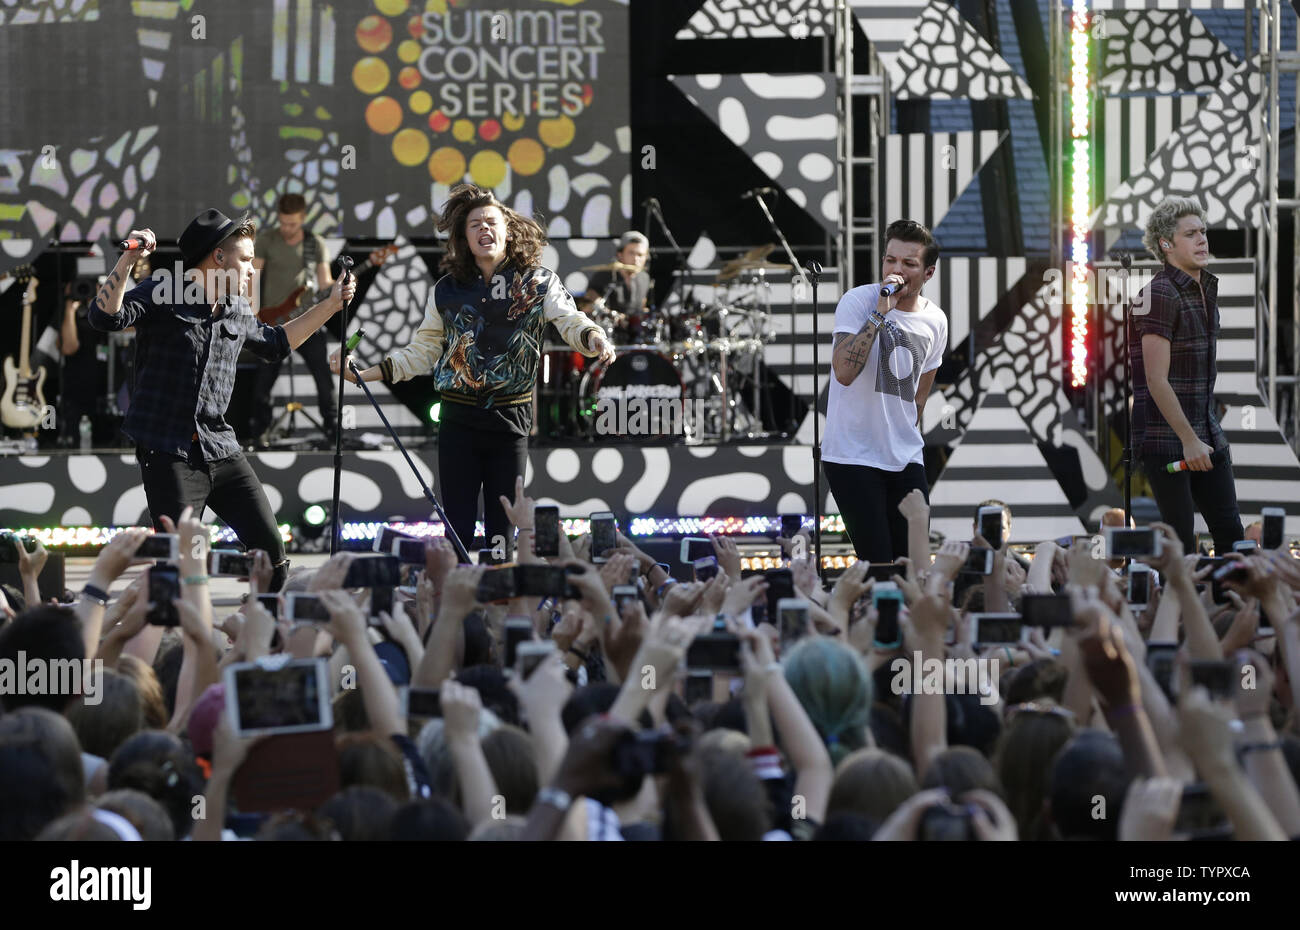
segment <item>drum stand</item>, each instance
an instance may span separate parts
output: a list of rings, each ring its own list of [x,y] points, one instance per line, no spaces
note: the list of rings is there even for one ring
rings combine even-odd
[[[300,414],[316,427],[324,438],[327,434],[326,429],[322,422],[306,409],[304,404],[296,401],[296,396],[294,384],[294,372],[293,351],[288,356],[288,370],[290,382],[290,398],[284,410],[268,429],[266,434],[269,440],[271,436],[288,437],[292,435],[296,427],[294,416]]]

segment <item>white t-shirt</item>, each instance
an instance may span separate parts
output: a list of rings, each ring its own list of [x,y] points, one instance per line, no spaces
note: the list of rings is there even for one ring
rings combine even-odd
[[[867,364],[850,385],[842,385],[831,373],[826,427],[822,442],[822,459],[834,463],[870,466],[888,471],[901,472],[910,462],[923,463],[924,440],[917,426],[916,389],[922,374],[938,368],[947,349],[948,327],[944,311],[923,296],[918,296],[913,311],[891,311],[871,348]],[[851,289],[837,303],[834,333],[858,334],[877,304],[880,284],[868,284]]]

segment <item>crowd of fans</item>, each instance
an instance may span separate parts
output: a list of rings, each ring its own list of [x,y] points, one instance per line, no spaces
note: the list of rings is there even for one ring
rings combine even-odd
[[[790,560],[796,590],[809,603],[807,628],[783,631],[765,608],[766,575],[744,572],[734,540],[713,538],[719,573],[708,581],[678,582],[626,537],[595,561],[588,537],[561,540],[561,556],[546,561],[533,555],[533,504],[520,486],[506,510],[517,530],[517,562],[567,565],[570,597],[479,603],[486,566],[461,565],[444,539],[430,539],[414,594],[369,618],[371,590],[343,590],[353,552],[290,576],[284,591],[319,593],[329,621],[290,623],[252,595],[238,612],[217,620],[206,583],[209,530],[187,510],[172,528],[180,536],[178,626],[154,625],[144,574],[105,604],[85,594],[73,605],[41,604],[35,583],[45,551],[18,553],[28,604],[0,625],[0,662],[102,659],[103,680],[95,695],[0,693],[0,839],[624,840],[1177,839],[1211,836],[1276,840],[1300,837],[1300,751],[1291,683],[1300,675],[1300,564],[1287,549],[1230,555],[1245,570],[1220,587],[1165,526],[1161,554],[1146,559],[1158,581],[1142,607],[1128,604],[1124,560],[1109,563],[1088,540],[1039,543],[1029,560],[996,548],[992,574],[967,575],[969,543],[949,541],[933,556],[926,547],[898,563],[901,643],[880,642],[869,567],[860,562],[824,587],[807,557]],[[228,706],[226,666],[252,662],[269,669],[287,658],[327,661],[332,730],[258,737],[240,734]],[[239,809],[241,768],[261,752],[260,770],[275,766],[274,742],[322,738],[329,794],[303,779],[303,800]],[[1070,621],[995,646],[972,641],[972,615],[1017,611],[1025,594],[1067,593]],[[116,535],[94,562],[90,588],[108,592],[127,570],[148,530],[133,528]],[[739,638],[739,669],[692,669],[685,657],[700,636],[724,642]],[[523,619],[533,642],[555,644],[540,660],[505,663],[507,629]],[[966,661],[997,669],[990,688],[953,680]],[[929,667],[942,664],[938,687],[915,688],[910,663]],[[265,594],[271,565],[256,552],[249,594]],[[926,502],[915,492],[900,508],[910,522],[928,523]],[[1165,681],[1147,651],[1171,653]],[[637,596],[615,599],[614,589],[636,576]],[[807,553],[802,541],[783,540],[788,553]]]

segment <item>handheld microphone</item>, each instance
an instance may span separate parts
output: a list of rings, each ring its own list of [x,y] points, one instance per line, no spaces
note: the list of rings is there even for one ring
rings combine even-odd
[[[118,248],[123,251],[131,251],[143,248],[150,248],[145,239],[132,237],[118,242]]]
[[[892,296],[898,292],[901,286],[896,283],[891,282],[891,283],[882,284],[880,290],[880,296],[885,297]]]
[[[354,267],[354,261],[351,256],[345,255],[339,255],[338,260],[339,264],[342,269],[349,270]]]
[[[345,342],[345,354],[352,352],[365,336],[363,329],[359,329]]]
[[[1132,259],[1132,253],[1126,250],[1120,256],[1121,265],[1126,272],[1131,271]]]
[[[769,196],[777,192],[777,189],[773,187],[760,187],[752,189],[741,195],[741,199],[751,199],[760,195]]]

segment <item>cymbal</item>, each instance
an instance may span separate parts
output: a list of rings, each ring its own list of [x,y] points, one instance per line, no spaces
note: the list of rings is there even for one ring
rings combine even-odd
[[[640,270],[635,266],[622,263],[617,261],[614,261],[609,263],[595,266],[590,266],[580,269],[584,272],[619,272],[623,271],[635,273]]]
[[[769,271],[790,270],[791,266],[787,264],[781,264],[762,261],[737,261],[724,266],[716,279],[716,283],[726,282],[734,279],[749,271]]]
[[[772,242],[764,245],[757,246],[743,254],[739,260],[744,261],[760,261],[766,258],[776,247]]]

